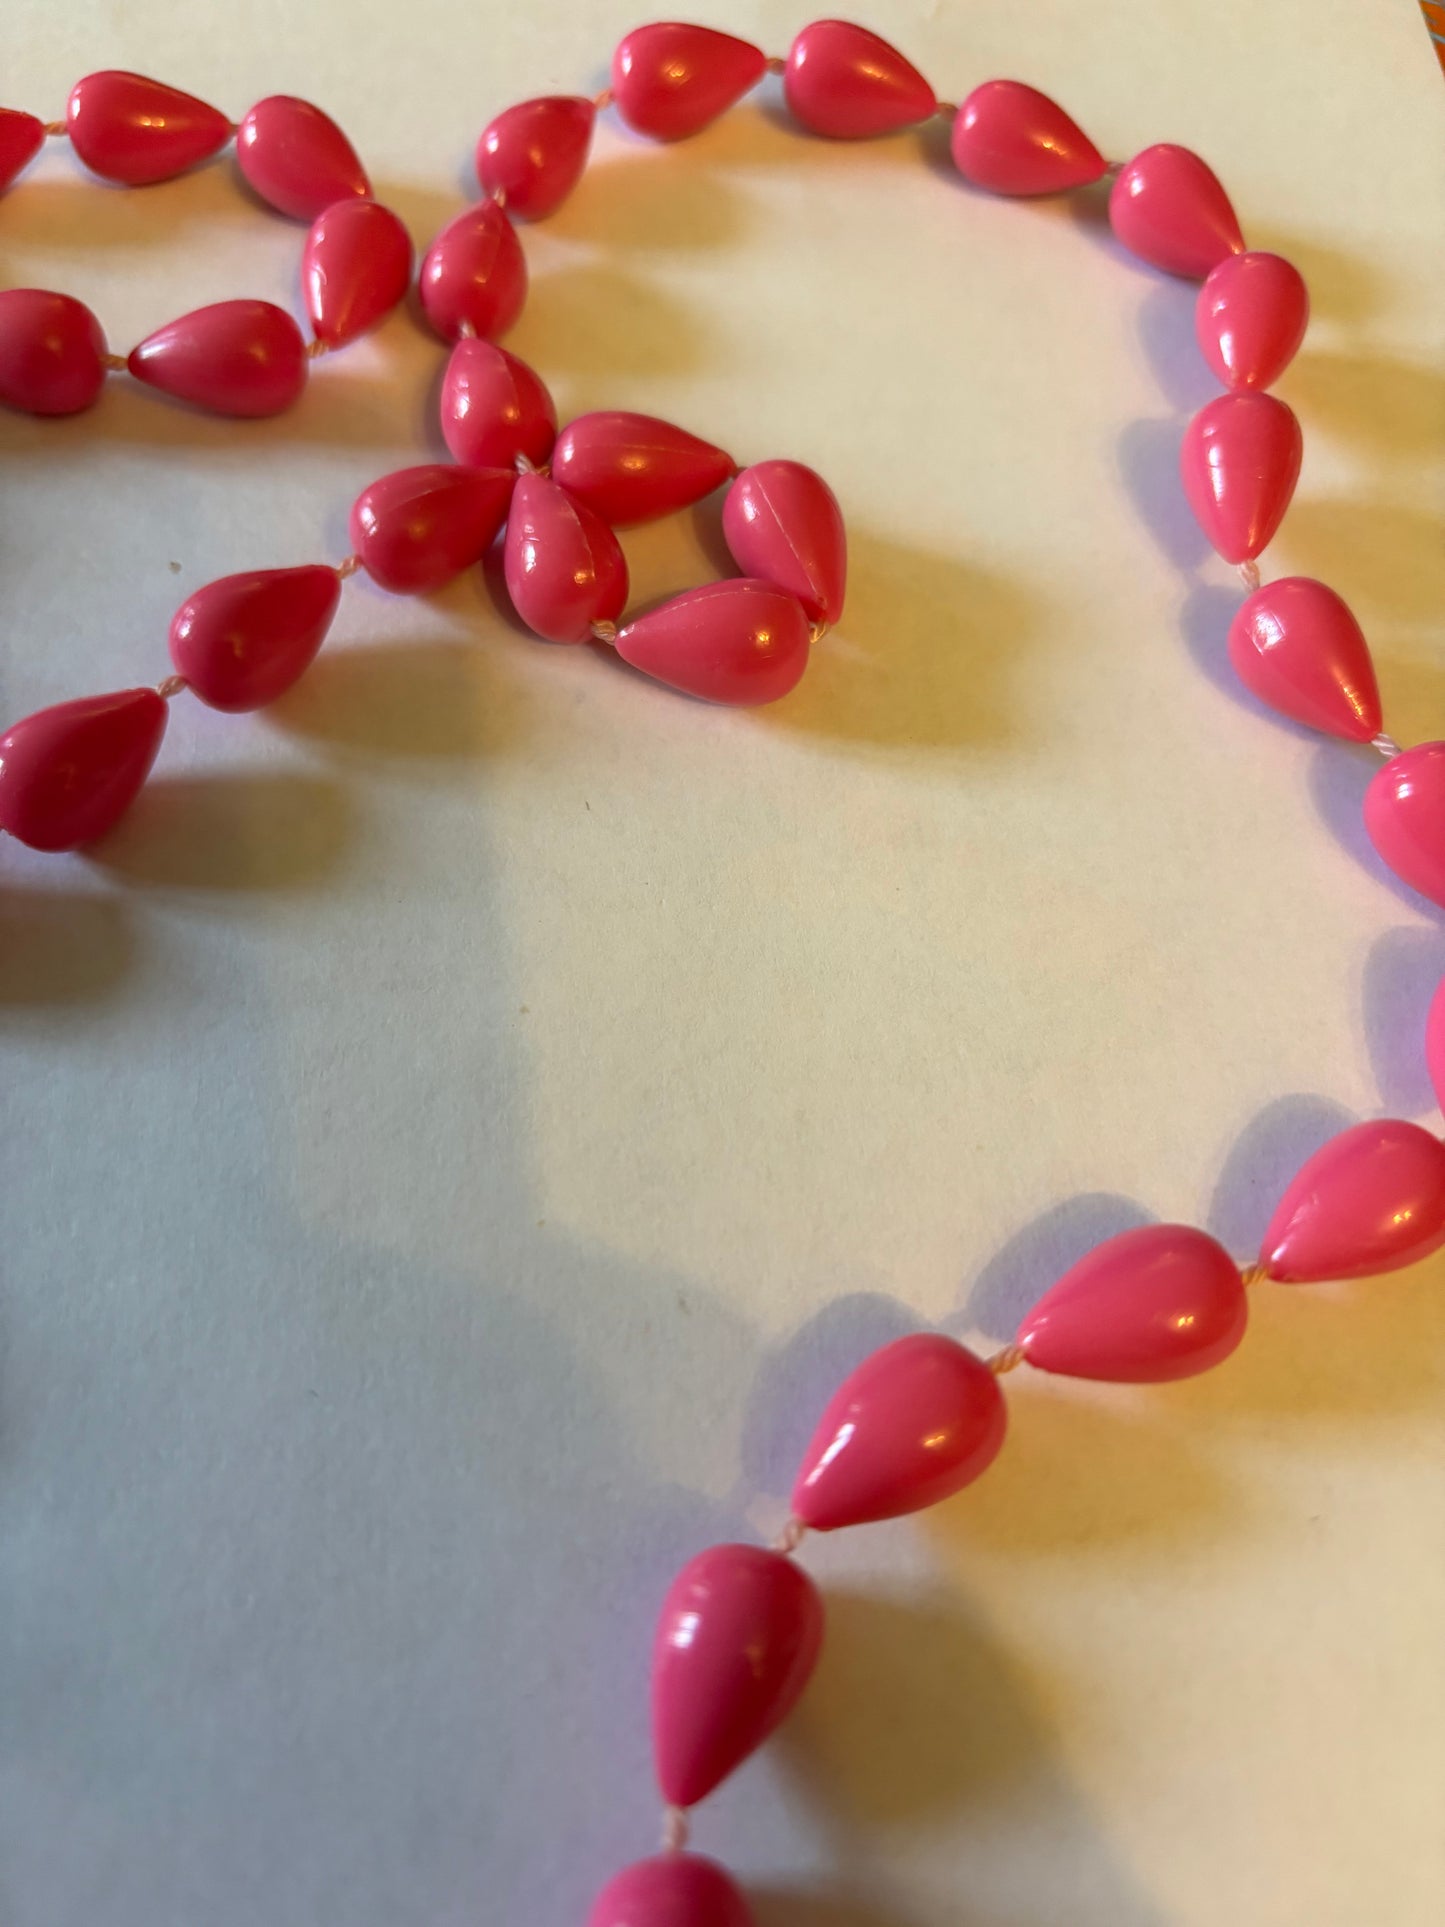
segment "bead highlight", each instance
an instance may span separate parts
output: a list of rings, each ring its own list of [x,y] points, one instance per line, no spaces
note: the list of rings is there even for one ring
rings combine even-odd
[[[800,1698],[817,1660],[823,1638],[823,1606],[814,1584],[790,1558],[750,1544],[723,1544],[697,1555],[678,1574],[665,1597],[654,1640],[652,1671],[653,1738],[659,1788],[667,1802],[687,1809],[708,1795],[768,1738]]]
[[[850,1375],[827,1406],[804,1457],[790,1502],[797,1518],[811,1529],[825,1532],[902,1516],[929,1507],[962,1490],[989,1467],[1004,1442],[1007,1412],[996,1374],[973,1353],[941,1334],[920,1333],[901,1338],[875,1352]]]
[[[1021,1324],[1017,1342],[1027,1362],[1041,1370],[1086,1379],[1138,1383],[1167,1382],[1202,1373],[1224,1361],[1244,1339],[1248,1302],[1239,1268],[1216,1241],[1192,1227],[1160,1223],[1130,1230],[1102,1243],[1071,1268],[1040,1300]]]

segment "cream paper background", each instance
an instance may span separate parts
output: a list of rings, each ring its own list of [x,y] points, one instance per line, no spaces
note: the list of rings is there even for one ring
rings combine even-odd
[[[1064,1262],[1145,1214],[1199,1221],[1246,1255],[1286,1174],[1338,1124],[1382,1110],[1440,1123],[1421,1065],[1421,1018],[1445,959],[1440,920],[1389,881],[1361,843],[1359,801],[1374,760],[1271,722],[1232,687],[1221,644],[1239,590],[1190,525],[1173,470],[1181,423],[1213,391],[1192,344],[1192,292],[1123,260],[1093,212],[990,201],[948,178],[942,137],[831,147],[788,131],[771,82],[759,102],[673,152],[603,127],[585,186],[527,245],[536,286],[511,345],[545,371],[565,412],[615,404],[669,415],[749,456],[811,461],[846,505],[854,576],[847,616],[793,700],[760,715],[690,706],[587,652],[527,642],[471,579],[422,604],[351,586],[326,655],[292,698],[251,720],[177,703],[159,774],[126,828],[89,860],[0,851],[0,1016],[5,1044],[0,1415],[0,1912],[16,1927],[574,1927],[600,1881],[655,1838],[644,1699],[651,1618],[670,1570],[710,1538],[773,1529],[821,1399],[865,1349],[921,1320],[996,1343]],[[1259,1294],[1248,1349],[1209,1380],[1150,1392],[1012,1379],[1013,1438],[989,1480],[928,1518],[808,1546],[831,1603],[826,1660],[788,1732],[701,1814],[696,1837],[748,1879],[764,1927],[1424,1927],[1445,1917],[1445,1262],[1375,1283]],[[1201,147],[1231,187],[1250,236],[1302,265],[1317,307],[1306,351],[1281,385],[1307,435],[1299,497],[1268,569],[1321,572],[1353,603],[1377,649],[1390,726],[1406,742],[1443,732],[1441,79],[1407,1],[881,5],[868,13],[954,98],[998,72],[1053,90],[1117,156],[1165,137]],[[165,673],[165,622],[186,589],[228,570],[343,555],[348,501],[372,475],[432,453],[437,345],[403,316],[317,373],[294,415],[244,427],[192,416],[118,384],[81,420],[0,423],[3,714]],[[421,241],[463,203],[476,132],[514,98],[597,86],[635,0],[369,6],[9,0],[3,97],[56,116],[74,77],[106,64],[155,72],[227,106],[294,90],[334,111]],[[225,163],[142,194],[85,183],[57,144],[0,207],[0,273],[91,300],[118,346],[193,305],[242,292],[294,303],[301,232],[246,201]],[[626,538],[643,599],[715,568],[716,523],[703,516]],[[761,3],[710,14],[781,52],[804,13]]]

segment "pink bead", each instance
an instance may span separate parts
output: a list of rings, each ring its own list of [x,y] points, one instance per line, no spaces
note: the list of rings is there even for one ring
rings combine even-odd
[[[204,586],[182,604],[170,624],[169,649],[174,667],[200,699],[215,709],[231,712],[253,711],[275,700],[297,681],[318,653],[339,605],[340,581],[335,570],[326,564],[232,574]]]
[[[796,36],[787,58],[783,89],[789,110],[804,127],[823,136],[851,139],[887,134],[928,119],[938,110],[935,92],[923,76],[898,50],[866,28],[838,20],[821,20],[808,25]]]
[[[753,1927],[753,1917],[735,1883],[717,1863],[688,1852],[668,1852],[632,1865],[616,1876],[599,1894],[588,1916],[587,1927]]]
[[[614,526],[655,519],[703,499],[736,471],[727,452],[659,418],[623,411],[599,411],[575,418],[558,435],[552,458],[553,477]]]
[[[611,621],[621,613],[628,595],[628,572],[623,553],[610,527],[585,505],[548,478],[525,473],[517,480],[508,514],[505,547],[505,575],[509,593],[519,615],[535,633],[551,641],[569,643],[587,640],[594,622]]]
[[[1385,1119],[1355,1125],[1333,1138],[1308,1160],[1287,1190],[1268,1227],[1259,1256],[1271,1279],[1281,1282],[1307,1282],[1370,1276],[1413,1264],[1445,1243],[1445,1145],[1413,1122]]]
[[[45,125],[38,117],[22,111],[0,108],[0,193],[5,190],[41,149],[46,138]]]
[[[809,621],[799,602],[765,582],[736,578],[687,591],[628,624],[618,632],[615,646],[620,657],[651,677],[691,695],[727,705],[759,705],[777,700],[793,690],[807,667],[810,642]]]
[[[315,338],[330,349],[349,341],[378,324],[403,300],[410,283],[413,255],[410,237],[404,225],[391,210],[371,200],[348,199],[334,204],[317,217],[308,235],[302,258],[302,282],[306,308]]]
[[[1224,1361],[1243,1339],[1247,1321],[1247,1296],[1238,1266],[1215,1240],[1189,1226],[1166,1224],[1140,1227],[1107,1240],[1080,1260],[1044,1295],[1025,1318],[1017,1341],[1031,1365],[1056,1374],[1118,1382],[1164,1382],[1198,1374]]]
[[[1107,171],[1104,157],[1066,112],[1045,94],[1023,83],[1003,79],[986,82],[972,91],[962,103],[952,124],[951,153],[958,171],[972,184],[996,193],[1028,197],[1058,193],[1097,181]]]
[[[102,71],[87,76],[73,86],[67,104],[67,128],[74,150],[85,165],[102,178],[125,185],[144,185],[175,177],[217,153],[231,137],[232,127],[226,116],[199,99],[157,81],[125,71]]]
[[[1181,446],[1180,469],[1184,489],[1194,515],[1213,547],[1225,560],[1236,564],[1259,556],[1276,532],[1292,498],[1302,460],[1302,437],[1297,420],[1288,406],[1268,394],[1236,392],[1221,396],[1201,409],[1187,426]]]
[[[381,587],[396,593],[428,593],[482,559],[504,521],[516,476],[509,471],[426,464],[391,472],[371,484],[357,498],[350,515],[350,540],[368,573]]]
[[[1241,680],[1256,696],[1283,714],[1309,726],[1352,741],[1370,742],[1382,728],[1380,699],[1368,645],[1350,609],[1331,588],[1307,577],[1286,577],[1266,584],[1246,597],[1230,627],[1228,644],[1231,660]]]
[[[479,338],[462,337],[451,350],[443,382],[440,409],[441,430],[453,459],[465,465],[512,468],[520,454],[538,468],[548,461],[556,437],[557,415],[547,387],[529,366],[500,347]]]
[[[1308,291],[1301,275],[1291,263],[1272,252],[1252,251],[1227,255],[1210,272],[1197,298],[1195,318],[1197,340],[1212,371],[1227,388],[1264,390],[1272,385],[1292,360],[1303,340],[1309,317]]]
[[[126,361],[130,373],[138,380],[179,399],[221,415],[243,418],[274,416],[294,403],[305,387],[308,365],[304,339],[291,316],[270,302],[234,298],[192,311],[154,332],[134,348]]]
[[[0,404],[44,417],[79,412],[93,404],[105,380],[105,339],[98,320],[87,307],[66,294],[25,288],[0,290]]]
[[[1006,1428],[1006,1408],[995,1374],[971,1352],[939,1333],[904,1336],[874,1353],[848,1377],[828,1405],[808,1447],[792,1495],[792,1512],[806,1525],[821,1532],[898,1517],[930,1506],[963,1489],[987,1469],[1002,1446]]]
[[[1380,856],[1403,881],[1438,905],[1445,906],[1445,742],[1437,741],[1418,745],[1393,757],[1372,778],[1363,801],[1366,830]]]
[[[797,598],[813,621],[832,625],[841,616],[846,578],[846,536],[840,508],[830,488],[814,470],[793,461],[771,460],[749,466],[736,477],[724,502],[723,530],[730,553],[744,575],[766,580]]]
[[[282,214],[310,223],[334,203],[347,198],[369,198],[371,191],[369,180],[351,144],[336,123],[317,106],[296,97],[278,95],[264,98],[249,110],[236,132],[236,157],[242,174],[255,193]]]
[[[511,215],[537,221],[555,212],[575,188],[585,168],[592,139],[596,111],[593,101],[582,97],[550,96],[523,102],[500,113],[483,131],[476,152],[477,175],[484,194],[501,194]]]
[[[486,201],[470,207],[447,224],[434,239],[423,260],[418,288],[424,313],[439,337],[452,342],[467,325],[478,335],[491,340],[506,333],[516,321],[525,302],[528,280],[525,258],[510,219],[494,201]]]
[[[1186,278],[1204,279],[1227,255],[1245,251],[1236,216],[1220,182],[1203,160],[1182,146],[1165,143],[1147,148],[1121,169],[1110,194],[1109,216],[1116,237],[1137,256],[1164,270]]]
[[[133,801],[155,760],[166,727],[167,705],[154,689],[141,687],[102,696],[69,701],[37,712],[14,725],[0,740],[0,828],[34,849],[50,852],[67,850],[95,841],[110,830]]]
[[[700,132],[759,82],[767,66],[762,49],[733,36],[704,27],[677,23],[658,23],[633,30],[618,45],[611,64],[611,91],[622,118],[633,130],[660,140],[677,140]]]
[[[1443,979],[1433,996],[1427,1017],[1425,1036],[1425,1052],[1428,1070],[1439,1107],[1445,1112],[1445,979]]]
[[[665,1598],[654,1641],[652,1668],[652,1724],[658,1782],[666,1802],[686,1809],[705,1797],[765,1741],[797,1702],[813,1670],[823,1639],[823,1604],[810,1578],[787,1557],[750,1544],[723,1544],[697,1555],[675,1578]]]

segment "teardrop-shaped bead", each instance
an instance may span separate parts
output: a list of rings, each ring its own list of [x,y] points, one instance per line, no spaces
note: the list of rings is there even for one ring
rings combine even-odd
[[[46,138],[45,125],[38,117],[22,111],[0,108],[0,193],[4,192],[41,149]]]
[[[1049,96],[1021,82],[999,78],[975,88],[961,104],[952,124],[951,154],[959,173],[974,185],[996,193],[1018,196],[1038,196],[1063,192],[1101,179],[1106,170],[1106,160],[1069,115]]]
[[[68,701],[35,713],[16,724],[0,740],[0,828],[35,850],[54,852],[89,844],[107,833],[125,812],[144,783],[157,754],[166,727],[167,705],[153,688],[139,687],[101,696]]]
[[[455,341],[466,324],[476,335],[492,340],[504,334],[514,325],[525,303],[528,281],[525,258],[511,221],[495,201],[483,201],[463,211],[439,232],[424,256],[419,281],[421,303],[429,324],[444,341]]]
[[[556,436],[557,416],[549,391],[532,368],[499,346],[476,337],[463,337],[452,348],[444,375],[440,406],[441,430],[448,449],[456,461],[471,466],[512,468],[520,454],[537,468],[548,462]]]
[[[244,178],[258,196],[282,214],[310,223],[338,200],[370,197],[371,187],[364,168],[341,128],[317,106],[297,97],[278,95],[263,98],[248,111],[236,132],[236,158]]]
[[[654,1641],[652,1668],[652,1725],[658,1782],[666,1802],[686,1809],[705,1797],[765,1741],[796,1703],[812,1672],[822,1643],[824,1606],[811,1580],[793,1561],[777,1552],[747,1544],[723,1544],[699,1554],[676,1576],[665,1598]]]
[[[200,99],[154,80],[130,72],[110,70],[89,74],[73,86],[67,104],[67,130],[76,154],[92,172],[109,181],[131,186],[155,183],[179,175],[218,152],[232,136],[232,127],[226,116]]]
[[[1318,730],[1355,742],[1370,742],[1382,728],[1380,697],[1368,646],[1356,620],[1344,601],[1327,585],[1306,577],[1286,577],[1264,584],[1245,599],[1230,626],[1228,648],[1235,671],[1255,695],[1281,713]]]
[[[357,498],[350,515],[350,540],[368,573],[382,587],[395,593],[428,593],[482,559],[504,521],[516,477],[513,471],[458,467],[450,464],[423,464],[388,473],[368,486]]]
[[[1445,978],[1434,993],[1428,1012],[1425,1030],[1425,1052],[1428,1071],[1439,1108],[1445,1112]]]
[[[242,418],[267,417],[281,412],[294,403],[305,387],[308,365],[305,342],[292,316],[272,303],[246,298],[219,302],[186,314],[151,334],[131,351],[126,364],[133,377],[167,394],[220,415]]]
[[[339,602],[340,580],[335,570],[324,564],[232,574],[203,586],[179,607],[169,627],[169,650],[174,667],[200,699],[215,709],[230,712],[253,711],[275,700],[297,681],[320,650]]]
[[[42,416],[68,415],[86,409],[95,401],[105,380],[105,339],[97,318],[85,305],[65,294],[37,289],[0,289],[0,402],[11,408]]]
[[[522,474],[515,485],[507,520],[504,567],[508,590],[518,614],[535,633],[552,642],[571,643],[588,639],[593,623],[613,620],[621,613],[628,595],[628,573],[624,555],[609,525],[554,482],[538,474]]]
[[[647,25],[630,32],[617,46],[611,63],[611,90],[621,118],[633,130],[659,140],[674,140],[694,135],[715,120],[761,80],[767,65],[763,50],[742,39],[705,27],[670,22]]]
[[[1417,745],[1394,756],[1374,775],[1366,791],[1363,810],[1366,829],[1379,855],[1405,883],[1438,905],[1445,907],[1445,742],[1435,741]]]
[[[834,138],[863,138],[890,133],[926,120],[937,111],[937,97],[927,80],[896,48],[866,28],[839,20],[821,20],[804,27],[790,47],[784,77],[785,100],[795,119],[812,132]]]
[[[587,1917],[587,1927],[753,1927],[753,1917],[739,1889],[724,1869],[712,1860],[687,1852],[665,1852],[624,1869],[599,1893]]]
[[[1263,250],[1228,255],[1210,271],[1197,298],[1195,315],[1196,335],[1202,352],[1213,373],[1227,388],[1260,390],[1270,388],[1293,359],[1303,340],[1309,317],[1308,290],[1298,270],[1283,257]]]
[[[1007,1413],[996,1375],[973,1353],[942,1334],[920,1333],[900,1338],[869,1356],[845,1381],[828,1404],[806,1452],[792,1495],[792,1513],[807,1526],[823,1532],[897,1517],[932,1506],[962,1489],[985,1471],[1002,1447]]]
[[[553,477],[615,527],[661,517],[703,499],[736,471],[727,452],[659,418],[625,411],[598,411],[575,418],[558,435],[552,457]]]
[[[1121,169],[1110,194],[1109,213],[1115,236],[1139,258],[1180,277],[1203,280],[1227,255],[1244,252],[1244,243],[1233,208],[1219,180],[1200,157],[1182,146],[1162,142],[1143,151]]]
[[[503,195],[509,214],[529,221],[542,219],[556,211],[573,191],[584,172],[592,140],[596,109],[592,100],[573,96],[549,96],[523,102],[503,111],[483,130],[476,152],[476,169],[483,193]]]
[[[1181,446],[1180,471],[1185,492],[1195,516],[1210,543],[1224,559],[1235,564],[1258,557],[1277,531],[1292,498],[1302,460],[1302,438],[1298,422],[1286,404],[1267,394],[1234,391],[1207,404],[1188,423]]]
[[[685,693],[717,703],[738,706],[762,705],[782,698],[796,686],[807,666],[810,643],[809,619],[799,603],[768,583],[742,578],[705,585],[675,597],[620,629],[614,641],[619,657],[646,674]]]
[[[316,339],[332,349],[377,326],[405,297],[411,278],[413,251],[408,230],[391,210],[372,200],[353,199],[336,202],[314,220],[302,256],[302,282],[307,313]]]
[[[1156,1224],[1129,1230],[1102,1243],[1077,1263],[1044,1295],[1024,1319],[1017,1341],[1029,1363],[1043,1370],[1075,1377],[1120,1382],[1166,1382],[1201,1373],[1222,1362],[1241,1342],[1247,1325],[1247,1296],[1239,1268],[1220,1245],[1201,1231],[1184,1225]]]
[[[723,529],[729,551],[743,574],[770,582],[799,600],[812,621],[832,626],[841,615],[846,581],[846,535],[841,511],[832,490],[814,470],[794,461],[768,460],[741,470],[729,489],[723,508]]]
[[[1414,1123],[1386,1118],[1359,1124],[1338,1134],[1311,1157],[1290,1184],[1266,1231],[1259,1258],[1270,1278],[1280,1282],[1312,1282],[1370,1276],[1416,1263],[1445,1243],[1445,1144]]]

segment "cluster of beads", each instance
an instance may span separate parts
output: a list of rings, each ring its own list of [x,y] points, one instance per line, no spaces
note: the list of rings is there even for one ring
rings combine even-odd
[[[382,475],[355,499],[346,561],[230,576],[195,591],[170,624],[171,675],[161,685],[60,705],[23,720],[0,741],[0,827],[37,849],[71,849],[111,829],[142,785],[162,740],[167,698],[186,688],[219,710],[250,710],[275,700],[307,669],[332,624],[344,579],[361,570],[391,593],[426,593],[479,561],[503,530],[505,582],[531,631],[554,643],[604,642],[633,667],[688,694],[724,703],[769,703],[792,690],[843,604],[847,543],[836,499],[812,469],[781,459],[740,467],[724,449],[652,416],[601,410],[563,425],[539,375],[498,344],[526,301],[527,269],[513,222],[552,214],[584,172],[597,111],[610,103],[635,131],[663,141],[694,135],[774,71],[795,120],[829,139],[869,138],[948,115],[956,169],[974,187],[1018,197],[1084,189],[1112,174],[1108,218],[1121,244],[1154,267],[1203,282],[1195,311],[1200,349],[1225,390],[1188,424],[1181,451],[1182,484],[1202,530],[1250,591],[1229,630],[1229,654],[1244,684],[1285,716],[1388,755],[1366,798],[1366,826],[1388,864],[1424,894],[1445,904],[1445,742],[1402,752],[1383,734],[1373,666],[1358,624],[1333,589],[1304,577],[1261,583],[1256,562],[1285,516],[1301,463],[1301,432],[1291,410],[1268,391],[1301,344],[1309,307],[1301,276],[1279,256],[1248,250],[1223,187],[1197,154],[1163,143],[1115,167],[1054,101],[1017,81],[990,81],[951,108],[903,55],[863,27],[823,20],[802,30],[784,61],[726,33],[674,23],[641,27],[618,46],[604,96],[533,99],[500,114],[481,134],[475,163],[485,197],[442,228],[419,269],[421,312],[451,350],[441,390],[441,433],[452,459]],[[1346,1129],[1313,1155],[1286,1190],[1254,1262],[1243,1268],[1207,1234],[1184,1225],[1151,1225],[1100,1244],[1044,1294],[1007,1348],[987,1361],[940,1333],[907,1336],[862,1361],[825,1410],[796,1478],[789,1521],[775,1546],[715,1545],[686,1564],[664,1598],[652,1663],[657,1783],[667,1808],[664,1851],[627,1869],[596,1898],[589,1927],[746,1927],[752,1916],[728,1873],[687,1849],[687,1811],[719,1786],[774,1730],[803,1692],[823,1644],[823,1603],[793,1556],[804,1536],[906,1515],[954,1494],[985,1472],[1005,1441],[1001,1374],[1018,1366],[1118,1383],[1171,1381],[1220,1364],[1244,1338],[1249,1284],[1355,1278],[1410,1264],[1445,1244],[1445,1144],[1412,1122],[1382,1119]],[[347,339],[398,300],[410,274],[340,133],[304,102],[263,101],[237,130],[205,105],[132,76],[99,75],[75,89],[68,128],[82,160],[111,179],[157,180],[214,153],[234,131],[245,178],[284,213],[312,220],[306,287],[318,340]],[[740,576],[695,588],[627,622],[628,566],[614,530],[696,503],[726,484],[722,531]],[[0,294],[0,398],[45,413],[47,395],[89,400],[70,335],[8,319]],[[0,184],[35,152],[47,129],[27,116],[0,115]],[[160,383],[214,406],[222,359],[190,328],[191,385]],[[1445,989],[1431,1011],[1426,1056],[1445,1105]]]
[[[30,114],[0,108],[0,193],[35,156],[49,134],[66,134],[83,165],[107,182],[137,187],[173,178],[214,157],[234,136],[238,169],[253,193],[282,215],[310,224],[300,266],[303,297],[313,336],[309,345],[289,312],[269,301],[241,298],[209,304],[155,330],[124,356],[110,354],[99,320],[84,304],[64,293],[29,288],[0,291],[0,400],[16,409],[47,416],[77,413],[94,403],[109,371],[124,371],[148,387],[223,416],[273,416],[294,404],[304,388],[310,359],[347,343],[380,322],[405,297],[413,274],[412,239],[397,216],[372,198],[369,179],[345,135],[319,108],[291,96],[271,96],[255,104],[237,126],[205,101],[134,73],[106,71],[88,75],[71,89],[65,121],[47,124]]]

